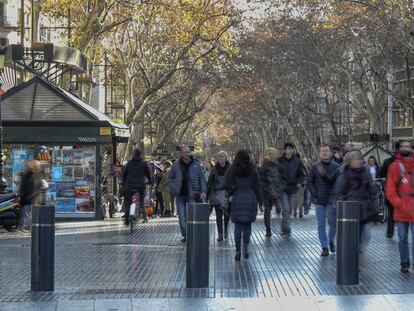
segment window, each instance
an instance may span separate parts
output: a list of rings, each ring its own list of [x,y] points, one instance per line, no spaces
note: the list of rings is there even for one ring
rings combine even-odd
[[[393,127],[412,127],[413,123],[413,120],[412,109],[402,109],[398,110],[394,110],[393,113]]]

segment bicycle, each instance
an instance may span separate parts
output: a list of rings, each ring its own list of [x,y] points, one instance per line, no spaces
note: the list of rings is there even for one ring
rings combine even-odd
[[[379,222],[382,224],[386,222],[389,216],[388,213],[388,209],[386,203],[385,192],[384,194],[385,187],[385,183],[386,179],[384,178],[377,178],[373,180],[375,181],[377,197],[379,208]]]

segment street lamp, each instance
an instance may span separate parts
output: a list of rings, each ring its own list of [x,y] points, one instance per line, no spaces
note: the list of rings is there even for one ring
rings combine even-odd
[[[6,190],[8,185],[6,179],[5,180],[4,175],[3,146],[3,132],[1,106],[1,94],[0,97],[0,194],[2,194],[6,193]],[[7,48],[6,47],[4,48],[0,48],[0,74],[4,73],[3,72]],[[0,90],[2,85],[0,81]]]

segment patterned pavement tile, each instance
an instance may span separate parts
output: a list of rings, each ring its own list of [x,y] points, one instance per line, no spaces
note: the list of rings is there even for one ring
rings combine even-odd
[[[0,232],[0,302],[52,302],[78,300],[154,298],[266,298],[313,297],[327,295],[380,295],[414,293],[414,277],[412,273],[404,275],[399,272],[398,242],[396,238],[390,240],[385,238],[385,225],[376,225],[369,229],[370,241],[363,246],[360,258],[360,284],[355,286],[336,286],[336,255],[321,259],[314,214],[305,218],[292,220],[293,234],[289,237],[279,235],[281,218],[275,216],[272,220],[273,238],[265,238],[263,221],[260,216],[253,227],[250,259],[234,262],[234,240],[231,235],[229,241],[217,242],[214,218],[210,222],[210,287],[205,289],[187,289],[185,282],[185,245],[181,243],[177,218],[154,219],[147,224],[139,224],[132,235],[118,218],[100,222],[58,223],[56,232],[55,293],[30,293],[30,239],[28,235]]]

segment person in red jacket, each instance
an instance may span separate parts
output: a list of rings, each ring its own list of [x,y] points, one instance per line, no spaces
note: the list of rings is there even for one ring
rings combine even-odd
[[[401,142],[399,151],[396,156],[395,160],[390,166],[387,177],[386,192],[386,196],[388,200],[394,208],[394,219],[397,224],[399,240],[399,247],[401,262],[401,272],[408,273],[410,265],[410,259],[408,245],[408,231],[410,227],[413,238],[414,236],[414,169],[413,146],[411,142],[407,141]],[[411,247],[414,255],[414,241]]]

